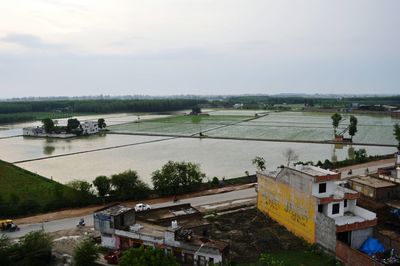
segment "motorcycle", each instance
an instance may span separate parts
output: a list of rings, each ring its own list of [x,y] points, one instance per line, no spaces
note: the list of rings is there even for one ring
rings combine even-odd
[[[76,225],[79,229],[79,227],[84,227],[85,226],[85,222],[84,219],[80,219],[77,223]]]

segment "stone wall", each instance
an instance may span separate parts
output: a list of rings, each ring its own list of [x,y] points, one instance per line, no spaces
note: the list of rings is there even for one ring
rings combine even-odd
[[[317,243],[325,248],[330,251],[335,252],[336,246],[336,229],[335,222],[333,219],[328,217],[323,214],[319,213],[317,213],[316,220],[316,241]]]

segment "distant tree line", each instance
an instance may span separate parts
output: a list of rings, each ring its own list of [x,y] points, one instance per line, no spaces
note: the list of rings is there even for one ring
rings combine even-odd
[[[365,97],[321,97],[299,96],[278,96],[256,95],[251,95],[247,96],[234,96],[227,98],[224,102],[216,101],[211,103],[217,106],[223,105],[229,107],[236,103],[244,103],[243,109],[261,109],[270,108],[274,109],[274,105],[291,104],[303,104],[310,107],[318,106],[324,108],[337,108],[350,107],[352,103],[355,103],[367,105],[389,105],[400,106],[400,96]],[[282,106],[276,109],[290,109]]]
[[[0,114],[22,113],[35,112],[49,112],[56,111],[63,112],[102,113],[125,112],[159,112],[172,111],[186,109],[190,109],[198,104],[205,103],[207,100],[187,99],[163,99],[141,100],[120,100],[115,99],[111,100],[76,100],[54,101],[43,101],[21,102],[0,102]]]

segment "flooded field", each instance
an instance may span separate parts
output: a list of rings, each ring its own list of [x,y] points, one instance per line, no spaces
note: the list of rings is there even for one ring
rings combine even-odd
[[[268,168],[274,168],[286,162],[282,152],[288,148],[294,149],[301,161],[340,160],[348,158],[349,146],[336,146],[325,144],[298,143],[266,141],[201,139],[113,134],[102,134],[94,136],[69,139],[49,139],[21,137],[1,138],[3,136],[11,136],[26,126],[38,125],[38,122],[3,126],[0,131],[0,159],[14,163],[23,168],[64,183],[76,179],[92,180],[99,175],[112,175],[129,169],[136,170],[145,182],[150,183],[152,172],[158,169],[169,160],[198,162],[210,180],[213,176],[230,178],[244,175],[245,171],[252,173],[256,170],[250,161],[256,156],[263,156],[266,160]],[[199,118],[184,115],[171,117],[136,114],[116,114],[104,116],[112,131],[140,133],[154,133],[191,135],[202,131],[211,136],[270,139],[305,140],[325,140],[333,138],[330,114],[298,113],[290,112],[270,113],[266,116],[259,114],[257,118],[254,111],[225,111],[211,111],[210,115]],[[358,142],[388,144],[396,144],[392,135],[394,123],[398,121],[389,117],[357,116],[359,123],[359,129],[354,140]],[[368,155],[386,154],[396,152],[394,147],[352,145],[354,149],[365,148]],[[87,116],[78,118],[82,120],[98,118],[100,116]],[[341,128],[348,124],[348,116],[344,115],[345,119]],[[65,123],[66,119],[58,122]]]
[[[281,140],[318,141],[331,140],[333,137],[333,132],[331,114],[322,113],[288,112],[270,112],[263,117],[263,113],[258,112],[258,118],[255,117],[256,111],[234,110],[226,110],[210,112],[210,117],[202,117],[195,121],[191,121],[192,117],[186,117],[185,119],[177,118],[158,119],[157,121],[149,121],[138,124],[136,123],[130,123],[119,126],[111,127],[111,130],[118,132],[149,133],[159,133],[189,135],[202,131],[208,131],[206,135],[218,137],[252,138],[274,140]],[[356,115],[358,122],[358,131],[353,140],[356,143],[383,144],[395,145],[396,141],[393,135],[393,125],[400,120],[386,116]],[[342,132],[349,124],[349,119],[350,115],[344,114],[338,130],[338,132]],[[223,124],[230,126],[225,127],[215,127]],[[350,137],[346,132],[344,137]],[[256,118],[248,121],[249,118]]]

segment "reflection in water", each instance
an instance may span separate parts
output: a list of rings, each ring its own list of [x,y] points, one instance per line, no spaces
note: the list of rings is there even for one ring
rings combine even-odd
[[[46,155],[52,155],[55,150],[55,147],[53,146],[44,146],[43,149],[43,153]]]

